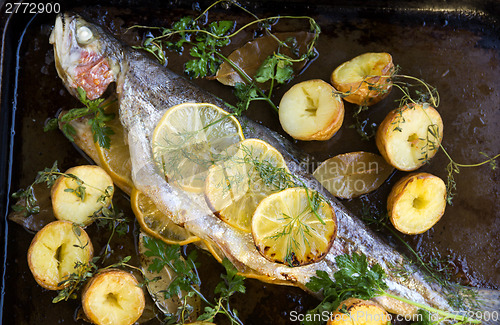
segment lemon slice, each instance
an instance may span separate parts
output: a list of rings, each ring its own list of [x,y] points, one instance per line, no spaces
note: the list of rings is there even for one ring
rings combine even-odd
[[[339,198],[350,199],[375,190],[381,186],[394,170],[392,166],[388,164],[382,156],[367,152],[360,151],[342,154],[328,159],[321,164],[314,172],[313,175],[330,193]]]
[[[114,183],[130,196],[133,186],[131,175],[131,164],[130,153],[124,129],[118,117],[119,106],[117,100],[111,101],[108,100],[102,103],[107,106],[105,109],[106,113],[114,113],[115,117],[113,120],[106,122],[106,126],[110,128],[114,133],[109,135],[110,141],[110,149],[102,148],[97,142],[95,145],[101,165],[111,177]]]
[[[172,222],[168,215],[165,214],[158,210],[152,201],[145,195],[138,190],[134,189],[131,196],[131,203],[133,211],[143,231],[150,235],[163,241],[168,244],[173,244],[184,245],[201,240],[198,237],[193,235],[185,229]]]
[[[320,260],[328,253],[336,234],[336,219],[335,212],[329,204],[320,198],[317,192],[304,188],[290,188],[271,195],[260,202],[253,216],[252,223],[252,232],[255,244],[260,253],[267,259],[273,262],[286,264],[290,266],[297,266],[310,264]],[[312,206],[317,206],[314,214]]]
[[[202,103],[184,103],[170,108],[164,115],[154,130],[152,142],[152,148],[155,161],[157,165],[164,173],[168,181],[185,190],[193,192],[202,192],[208,170],[213,164],[227,158],[224,152],[228,147],[244,138],[241,126],[235,117],[215,105]]]
[[[207,202],[214,212],[221,220],[242,231],[251,232],[251,222],[253,213],[260,202],[269,195],[286,188],[289,172],[283,157],[278,150],[262,140],[254,139],[247,139],[228,149],[228,153],[236,151],[227,161],[218,163],[210,168],[205,182],[205,194]]]

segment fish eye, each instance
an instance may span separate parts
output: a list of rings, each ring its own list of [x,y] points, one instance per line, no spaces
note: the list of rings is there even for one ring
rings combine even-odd
[[[77,42],[84,45],[88,44],[93,37],[93,34],[91,30],[86,26],[81,26],[77,29],[76,38]]]

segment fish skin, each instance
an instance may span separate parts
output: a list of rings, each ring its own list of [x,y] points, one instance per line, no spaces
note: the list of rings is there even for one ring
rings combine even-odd
[[[331,277],[336,270],[335,256],[356,252],[365,254],[371,263],[379,263],[388,275],[387,283],[391,293],[444,310],[453,310],[435,282],[427,282],[422,272],[410,264],[404,256],[388,245],[349,211],[319,184],[302,166],[307,166],[308,156],[294,148],[290,142],[276,133],[257,123],[244,117],[239,117],[246,138],[258,138],[267,142],[281,152],[291,172],[304,182],[310,188],[319,191],[335,210],[338,228],[336,239],[331,249],[322,261],[305,266],[293,267],[273,263],[262,257],[255,247],[251,234],[244,234],[232,228],[216,217],[208,207],[202,194],[187,193],[167,183],[164,176],[156,167],[152,156],[151,141],[154,128],[166,110],[175,105],[187,102],[206,102],[228,109],[224,101],[201,89],[142,54],[121,43],[98,27],[85,21],[78,16],[65,15],[63,24],[56,22],[51,41],[58,52],[57,44],[73,37],[75,25],[90,26],[100,44],[92,48],[96,56],[107,59],[114,73],[120,108],[120,119],[127,132],[132,164],[132,173],[134,184],[138,189],[152,199],[159,209],[173,212],[175,223],[182,225],[194,234],[215,244],[239,270],[251,269],[259,273],[303,287],[318,270],[326,271]],[[414,315],[417,308],[386,297],[381,297],[377,301],[390,312],[405,315]],[[399,277],[391,272],[391,265],[404,266],[410,277]],[[75,95],[74,87],[69,83],[71,71],[60,72],[58,67],[58,72],[69,90]],[[64,53],[56,53],[59,60]],[[78,49],[71,49],[73,55]],[[81,51],[87,50],[82,46]]]

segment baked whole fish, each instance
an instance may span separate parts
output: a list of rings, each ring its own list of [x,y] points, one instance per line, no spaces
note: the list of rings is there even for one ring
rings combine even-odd
[[[132,164],[132,176],[135,187],[150,198],[160,210],[173,212],[173,221],[199,237],[212,243],[241,271],[251,271],[302,287],[320,270],[326,271],[331,276],[337,269],[334,257],[342,254],[365,253],[370,263],[379,263],[388,275],[387,283],[390,293],[443,310],[453,310],[439,286],[427,280],[423,273],[408,263],[404,256],[389,246],[359,220],[351,214],[302,167],[308,156],[293,148],[292,144],[273,131],[244,117],[239,117],[245,137],[264,140],[281,152],[290,171],[310,188],[319,191],[335,210],[338,228],[336,238],[327,255],[321,261],[304,266],[292,267],[271,262],[262,256],[256,248],[251,234],[240,232],[222,221],[212,213],[202,194],[186,192],[168,183],[162,171],[157,168],[153,158],[151,141],[154,129],[166,111],[173,106],[187,102],[210,103],[226,108],[224,101],[201,89],[137,51],[123,44],[100,27],[88,22],[76,15],[64,14],[57,17],[50,41],[54,45],[56,68],[67,89],[75,96],[77,87],[82,87],[90,99],[99,98],[110,83],[115,82],[119,105],[120,120],[127,132]],[[390,312],[403,315],[411,315],[417,312],[415,307],[388,297],[378,297],[376,301]],[[499,297],[496,291],[484,291],[488,295],[489,311],[499,310]],[[399,277],[390,271],[393,265],[405,267],[409,277]]]

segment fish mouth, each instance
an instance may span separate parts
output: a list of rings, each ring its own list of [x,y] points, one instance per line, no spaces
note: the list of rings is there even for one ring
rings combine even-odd
[[[54,56],[56,69],[58,74],[63,81],[65,86],[74,96],[78,96],[77,88],[82,88],[87,95],[87,99],[95,99],[101,96],[111,82],[115,81],[116,70],[110,64],[108,58],[104,57],[102,53],[103,47],[99,31],[96,27],[82,19],[79,15],[71,13],[64,13],[57,16],[49,41],[54,47]]]
[[[70,57],[70,53],[73,46],[72,38],[73,34],[71,28],[74,24],[75,16],[67,13],[57,15],[53,29],[49,38],[49,43],[54,45],[54,56],[56,69],[59,76],[63,81],[66,87],[74,95],[77,93],[72,91],[68,85],[73,84],[71,76],[67,71],[69,67],[65,65],[66,58]]]

